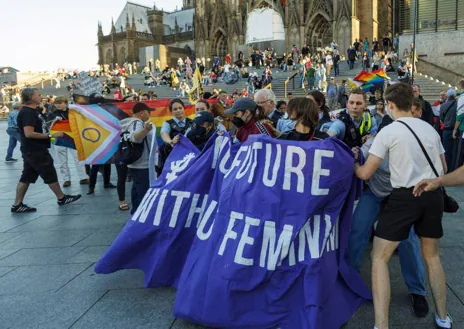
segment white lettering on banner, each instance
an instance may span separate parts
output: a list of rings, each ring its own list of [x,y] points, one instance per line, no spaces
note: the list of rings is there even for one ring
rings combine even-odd
[[[288,146],[286,155],[285,164],[284,180],[283,189],[286,190],[291,190],[291,179],[292,173],[297,174],[297,186],[296,191],[300,193],[304,193],[304,176],[302,170],[306,163],[306,152],[302,148],[294,146]],[[296,166],[293,165],[293,156],[294,154],[298,156],[299,160]]]
[[[254,142],[253,145],[253,153],[252,164],[250,174],[247,182],[251,184],[253,182],[254,176],[256,170],[257,164],[257,156],[258,150],[262,149],[263,145],[262,142]]]
[[[326,176],[326,177],[330,176],[330,170],[326,169],[322,169],[322,157],[333,158],[334,156],[334,151],[316,149],[314,155],[313,174],[313,178],[311,188],[311,194],[315,196],[325,195],[329,195],[329,189],[320,189],[320,176]]]
[[[155,214],[155,216],[153,224],[155,226],[159,226],[160,224],[162,211],[164,207],[165,202],[168,192],[168,190],[163,190],[159,199],[158,205]]]
[[[282,147],[280,144],[276,144],[276,157],[273,162],[274,164],[272,168],[271,175],[269,179],[269,175],[272,157],[272,144],[266,144],[266,151],[265,166],[263,176],[263,184],[269,187],[275,187],[277,178],[280,167],[282,156]]]
[[[265,267],[269,270],[275,270],[276,266],[281,264],[283,260],[288,256],[289,250],[293,233],[293,225],[284,225],[282,232],[278,238],[277,245],[276,244],[276,231],[275,222],[269,221],[265,221],[264,226],[263,236],[263,240],[260,259],[260,266]]]
[[[245,219],[245,225],[243,233],[240,238],[234,260],[235,263],[240,264],[246,266],[252,266],[254,262],[253,258],[246,258],[243,256],[245,245],[253,245],[255,239],[249,235],[249,231],[251,226],[260,226],[260,220],[258,219],[246,216]]]
[[[212,200],[209,205],[207,209],[203,214],[201,217],[201,219],[197,229],[197,237],[201,240],[206,240],[211,236],[212,230],[214,226],[214,221],[215,219],[213,217],[213,222],[210,227],[208,231],[205,234],[204,230],[208,222],[216,208],[217,204],[217,202],[213,200]]]
[[[137,221],[138,219],[140,223],[145,223],[148,213],[151,209],[153,207],[149,206],[148,206],[151,202],[151,206],[153,204],[151,201],[156,199],[156,197],[158,194],[159,190],[157,189],[150,188],[145,195],[137,210],[131,218],[132,221]]]
[[[326,215],[325,218],[325,232],[323,241],[322,246],[321,250],[320,248],[320,253],[319,257],[322,257],[322,255],[326,246],[331,235],[332,227],[331,219],[330,216]],[[333,235],[333,232],[332,233]]]
[[[311,221],[309,219],[307,222],[302,228],[299,233],[299,238],[298,261],[300,262],[304,261],[305,257],[306,245],[306,241],[308,246],[310,255],[312,259],[319,258],[319,245],[320,223],[321,220],[320,215],[315,215],[313,219],[313,231],[310,225]]]
[[[230,168],[225,175],[224,178],[226,178],[233,172],[234,168],[240,166],[241,162],[242,162],[240,158],[241,153],[246,153],[249,147],[250,146],[242,146],[238,151],[232,163]]]
[[[169,225],[172,228],[176,227],[177,222],[179,213],[182,205],[183,200],[186,198],[190,198],[191,194],[190,192],[180,191],[171,191],[171,195],[176,197],[176,201],[175,201],[173,210],[171,218]]]
[[[198,201],[200,197],[200,194],[194,194],[191,204],[185,227],[187,228],[191,226],[192,220],[196,212],[198,214],[198,218],[201,218],[201,214],[203,213],[206,206],[208,199],[208,195],[206,194],[203,198],[202,206],[198,207]]]
[[[252,157],[253,152],[252,145],[248,150],[244,161],[243,162],[240,168],[237,172],[236,177],[236,179],[240,179],[243,178],[249,169],[251,164],[253,160]]]
[[[225,175],[230,169],[230,167],[228,168],[226,168],[226,166],[231,156],[231,153],[230,148],[223,157],[220,162],[219,169],[221,173]]]
[[[235,240],[237,238],[237,234],[233,229],[235,225],[236,220],[243,220],[243,214],[238,212],[232,211],[230,215],[230,217],[226,233],[222,241],[218,254],[222,256],[224,253],[227,243],[229,239]]]
[[[229,139],[228,139],[223,136],[218,136],[215,141],[214,151],[212,164],[211,168],[214,169],[216,169],[217,164],[219,157],[225,146],[229,143]]]

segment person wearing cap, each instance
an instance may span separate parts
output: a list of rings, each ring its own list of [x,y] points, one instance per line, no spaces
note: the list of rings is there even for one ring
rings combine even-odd
[[[21,142],[21,138],[17,122],[17,118],[21,105],[18,101],[17,103],[13,103],[12,110],[8,115],[8,125],[7,132],[9,136],[9,141],[6,158],[5,157],[5,162],[15,162],[18,160],[13,157],[13,152],[17,144],[17,142]]]
[[[191,128],[187,133],[187,138],[201,151],[202,151],[208,140],[213,135],[216,130],[214,126],[214,118],[212,114],[207,111],[201,111],[196,114],[196,116],[193,120],[193,124],[194,124]]]
[[[128,132],[128,139],[133,143],[144,143],[144,149],[141,157],[131,164],[127,165],[126,175],[124,175],[124,168],[119,166],[118,173],[118,194],[120,201],[120,210],[127,210],[127,206],[122,209],[125,204],[125,196],[122,190],[127,174],[128,170],[131,175],[133,183],[131,191],[131,197],[132,205],[131,214],[135,213],[145,194],[149,188],[149,163],[150,147],[156,132],[156,129],[150,120],[150,112],[154,110],[145,103],[137,102],[132,108],[133,117],[125,119],[120,122],[121,128],[123,132]],[[120,185],[120,180],[122,184]]]
[[[211,113],[210,105],[206,100],[202,99],[195,104],[195,113],[197,114],[201,112],[205,111],[213,115],[212,111]],[[228,131],[222,123],[223,121],[222,117],[218,117],[214,118],[215,124],[216,129],[220,131]],[[186,132],[187,135],[191,131],[191,126]]]
[[[223,112],[226,114],[234,115],[232,123],[238,128],[236,134],[236,138],[239,142],[243,142],[247,140],[249,135],[256,134],[265,134],[269,136],[274,137],[274,130],[267,123],[263,123],[256,119],[256,115],[257,105],[254,101],[248,98],[239,98],[234,104],[232,108]]]
[[[456,94],[454,89],[449,89],[446,93],[447,97],[447,101],[440,106],[440,121],[443,125],[443,146],[445,150],[445,157],[448,168],[450,172],[454,170],[453,156],[454,156],[455,141],[453,137],[453,131],[455,127],[457,114],[457,107]]]

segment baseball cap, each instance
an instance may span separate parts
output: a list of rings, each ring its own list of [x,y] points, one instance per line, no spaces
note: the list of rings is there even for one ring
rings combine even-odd
[[[202,124],[206,122],[212,123],[214,122],[214,118],[212,114],[206,111],[202,111],[197,114],[193,120],[194,123],[198,125]]]
[[[456,93],[454,89],[449,89],[446,93],[447,97],[456,97]]]
[[[156,109],[154,109],[149,107],[146,103],[138,102],[133,106],[132,112],[135,114],[145,110],[148,111],[152,111]]]
[[[226,114],[233,114],[239,111],[249,110],[253,112],[256,110],[257,105],[252,99],[248,98],[238,98],[240,99],[236,100],[232,107],[224,112]]]

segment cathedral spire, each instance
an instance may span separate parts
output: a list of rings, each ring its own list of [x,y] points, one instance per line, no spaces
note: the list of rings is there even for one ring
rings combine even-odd
[[[111,27],[111,31],[112,35],[114,33],[116,33],[116,27],[115,27],[113,18],[112,16]]]
[[[135,31],[136,31],[135,15],[133,12],[132,17],[132,30]]]
[[[131,28],[129,17],[129,14],[127,10],[126,13],[126,31],[129,31]]]

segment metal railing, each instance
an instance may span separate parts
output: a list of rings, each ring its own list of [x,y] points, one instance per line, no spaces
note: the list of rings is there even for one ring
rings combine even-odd
[[[287,98],[288,92],[288,83],[289,83],[291,79],[293,82],[292,90],[295,90],[295,78],[298,74],[299,76],[299,72],[295,72],[294,74],[285,80],[284,85],[284,97]]]

